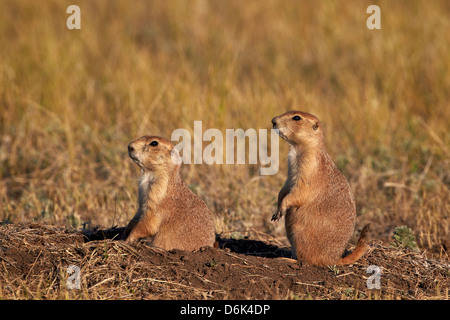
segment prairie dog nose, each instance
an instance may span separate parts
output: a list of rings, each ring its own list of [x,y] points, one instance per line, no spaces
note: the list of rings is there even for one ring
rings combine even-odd
[[[129,143],[128,148],[128,152],[130,152],[130,153],[134,151],[134,149]]]
[[[273,118],[271,121],[273,125],[274,128],[276,125],[276,118]]]

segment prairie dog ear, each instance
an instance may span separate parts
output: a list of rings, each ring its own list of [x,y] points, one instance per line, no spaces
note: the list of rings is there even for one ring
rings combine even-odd
[[[317,122],[316,121],[312,128],[315,130],[317,130],[319,126],[319,123]]]
[[[178,150],[176,147],[174,147],[171,152],[171,158],[173,163],[176,164],[180,164],[182,163],[182,159]]]

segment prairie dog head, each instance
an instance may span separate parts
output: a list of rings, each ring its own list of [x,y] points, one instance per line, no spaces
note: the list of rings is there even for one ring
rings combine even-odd
[[[140,167],[145,171],[154,172],[159,172],[163,171],[168,172],[172,171],[177,166],[179,166],[180,160],[179,162],[180,157],[178,151],[174,147],[173,143],[161,137],[155,136],[145,136],[133,141],[128,144],[128,153],[131,159]]]
[[[323,143],[323,135],[322,126],[318,118],[311,114],[299,111],[289,111],[281,115],[277,116],[272,119],[273,128],[279,130],[280,137],[293,146],[301,146],[305,147],[307,146],[314,147]]]

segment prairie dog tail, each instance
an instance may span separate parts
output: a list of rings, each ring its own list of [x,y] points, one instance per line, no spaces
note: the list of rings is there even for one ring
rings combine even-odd
[[[368,250],[369,246],[367,243],[367,234],[370,227],[370,223],[365,226],[361,232],[356,248],[349,254],[346,256],[340,259],[337,263],[337,265],[344,265],[353,263],[363,256],[366,252]]]

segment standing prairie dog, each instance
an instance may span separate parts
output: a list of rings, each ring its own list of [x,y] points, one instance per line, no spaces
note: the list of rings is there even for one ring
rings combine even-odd
[[[126,227],[123,239],[128,242],[146,237],[153,237],[152,245],[168,250],[173,249],[194,250],[204,246],[213,246],[215,239],[215,228],[212,216],[205,203],[190,190],[184,182],[180,173],[181,158],[173,143],[163,138],[154,136],[144,136],[128,144],[128,152],[130,157],[141,169],[141,175],[139,184],[138,211]]]
[[[288,158],[288,177],[278,196],[278,209],[271,219],[276,220],[285,214],[285,225],[287,237],[291,244],[293,256],[299,260],[314,265],[338,265],[351,264],[361,257],[368,250],[367,240],[368,224],[362,231],[355,250],[345,257],[342,256],[355,228],[356,212],[354,196],[347,180],[339,170],[326,151],[321,122],[313,115],[308,113],[296,111],[289,111],[272,119],[273,128],[279,130],[280,137],[288,142],[291,146]]]

